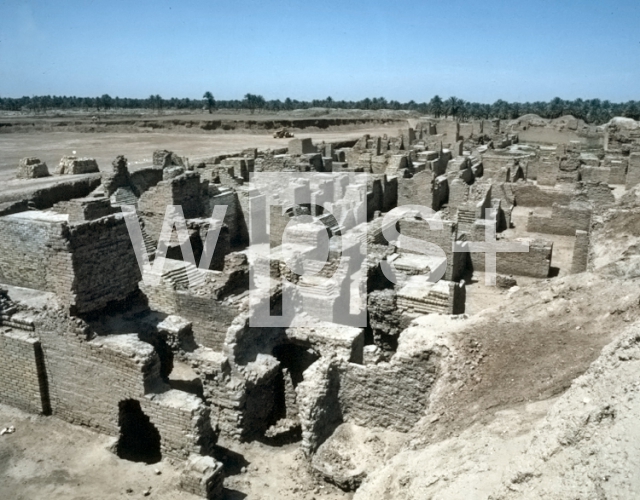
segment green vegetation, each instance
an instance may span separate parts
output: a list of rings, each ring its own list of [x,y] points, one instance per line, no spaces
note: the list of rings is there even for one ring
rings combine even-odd
[[[253,113],[257,111],[284,111],[317,107],[372,110],[388,109],[393,110],[409,110],[438,117],[453,117],[461,120],[498,118],[503,119],[513,119],[525,114],[536,114],[544,118],[557,118],[564,115],[572,115],[589,123],[598,124],[605,123],[615,116],[621,116],[640,120],[640,101],[629,101],[625,103],[613,103],[607,100],[594,99],[586,100],[581,99],[565,100],[557,97],[548,102],[539,101],[522,103],[499,100],[491,104],[469,102],[456,97],[450,97],[445,100],[436,95],[428,102],[417,103],[413,100],[405,103],[393,100],[389,101],[382,97],[374,98],[366,98],[359,101],[334,100],[330,97],[308,101],[300,101],[289,98],[283,100],[266,100],[263,96],[247,93],[242,100],[215,100],[211,92],[206,92],[201,99],[179,98],[164,99],[159,95],[152,95],[145,99],[112,97],[107,94],[97,97],[55,96],[37,96],[16,98],[0,97],[0,110],[42,112],[50,110],[61,110],[76,109],[88,111],[92,110],[131,109],[201,110],[204,106],[211,113],[213,109],[246,109]]]

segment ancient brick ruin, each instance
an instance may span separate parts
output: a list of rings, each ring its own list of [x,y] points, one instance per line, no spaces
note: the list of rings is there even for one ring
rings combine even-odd
[[[213,157],[194,163],[167,150],[154,152],[153,165],[133,170],[123,155],[99,172],[95,160],[63,157],[54,175],[84,176],[25,200],[15,200],[0,207],[0,401],[30,412],[54,416],[114,437],[114,452],[124,459],[153,462],[169,456],[182,466],[181,489],[206,498],[221,496],[225,467],[212,456],[218,439],[230,442],[298,443],[312,469],[344,489],[357,489],[363,475],[333,475],[319,453],[346,424],[408,432],[425,413],[444,353],[434,336],[405,335],[413,320],[425,313],[464,317],[467,297],[484,285],[489,241],[493,237],[497,285],[509,288],[521,280],[543,280],[555,275],[585,272],[590,267],[590,234],[594,218],[614,201],[611,185],[628,190],[640,184],[640,135],[613,125],[602,133],[600,145],[589,138],[561,144],[520,143],[519,133],[498,121],[472,126],[423,120],[391,137],[362,136],[359,140],[317,144],[308,139],[292,139],[287,148]],[[168,206],[180,206],[185,220],[186,242],[174,231],[163,252],[157,248]],[[34,157],[23,159],[17,173],[24,179],[50,175],[46,165]],[[141,245],[132,240],[129,222],[139,225]],[[500,251],[507,244],[525,246],[527,251]],[[211,217],[217,207],[227,207],[221,221]],[[273,324],[257,321],[265,316],[279,319]],[[215,249],[210,243],[210,234],[217,234]],[[196,263],[188,262],[187,245]]]

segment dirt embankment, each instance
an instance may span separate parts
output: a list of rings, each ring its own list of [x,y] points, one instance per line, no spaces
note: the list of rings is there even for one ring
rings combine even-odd
[[[31,116],[27,115],[0,116],[0,133],[37,131],[42,132],[64,131],[75,132],[138,132],[161,131],[190,132],[215,131],[219,132],[248,131],[265,132],[285,127],[294,130],[322,130],[345,129],[367,126],[371,127],[397,124],[399,128],[407,126],[407,119],[401,115],[366,113],[351,113],[347,116],[327,113],[323,116],[286,114],[245,114],[241,113],[207,114],[158,114],[142,113],[138,115],[128,114],[99,114],[85,113],[81,114]]]

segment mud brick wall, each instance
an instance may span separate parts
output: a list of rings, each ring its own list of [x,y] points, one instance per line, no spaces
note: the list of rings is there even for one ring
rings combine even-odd
[[[455,208],[467,202],[469,193],[469,186],[466,182],[459,178],[458,179],[459,171],[447,173],[449,189],[448,204],[450,208]]]
[[[250,222],[252,206],[254,195],[260,194],[254,190],[250,190],[243,186],[237,188],[236,192],[237,198],[237,227],[238,237],[234,244],[242,246],[250,244]],[[254,201],[259,202],[259,200]]]
[[[30,336],[26,332],[11,331],[0,334],[0,402],[33,413],[41,413],[48,414],[50,410],[46,379],[43,363],[41,346],[39,340]]]
[[[541,187],[536,185],[522,182],[519,182],[511,185],[515,203],[516,206],[535,207],[549,207],[556,203],[564,205],[568,204],[571,200],[573,196],[573,192],[569,190],[561,190],[550,188]],[[496,194],[499,191],[495,190]]]
[[[537,182],[541,185],[545,185],[552,186],[556,184],[559,172],[559,166],[557,158],[552,156],[547,159],[541,160],[538,164]]]
[[[210,456],[194,455],[190,456],[181,475],[178,485],[180,489],[186,491],[202,498],[212,499],[222,498],[223,493],[224,467],[222,463],[216,461]]]
[[[297,159],[291,156],[287,155],[278,156],[261,158],[256,160],[256,166],[263,172],[279,172],[284,170],[287,168],[292,168],[296,163]]]
[[[62,301],[80,314],[103,308],[109,301],[122,300],[137,289],[140,273],[122,213],[92,221],[69,226],[60,215],[50,213],[28,212],[0,218],[0,282],[57,293]]]
[[[340,374],[337,364],[328,358],[321,358],[308,368],[304,373],[304,380],[296,386],[297,401],[302,429],[302,439],[301,448],[308,455],[312,454],[332,435],[335,430],[343,421],[339,398]]]
[[[549,274],[552,256],[553,242],[542,240],[528,240],[529,248],[528,252],[501,252],[496,254],[496,272],[500,274],[523,276],[527,276],[537,278],[547,278]],[[486,259],[486,253],[470,252],[470,260],[474,271],[485,271]]]
[[[72,322],[67,323],[64,318],[53,320],[46,318],[37,320],[36,331],[40,333],[49,385],[52,413],[68,422],[87,426],[109,435],[118,436],[118,402],[127,399],[142,399],[147,387],[152,387],[160,378],[160,361],[149,344],[141,344],[136,355],[117,350],[114,346],[104,346],[100,336],[95,341],[87,342]]]
[[[491,177],[495,179],[502,170],[512,165],[515,157],[510,156],[494,154],[490,153],[486,153],[482,155],[482,162],[484,169],[484,173],[486,177]]]
[[[141,408],[161,434],[161,454],[174,458],[184,460],[191,454],[201,454],[210,453],[215,442],[215,437],[211,425],[210,412],[196,396],[176,390],[168,390],[159,394],[148,394],[140,400]]]
[[[580,169],[581,179],[585,182],[592,182],[596,183],[601,182],[608,182],[611,175],[611,169],[607,167],[583,166]]]
[[[243,217],[239,210],[239,204],[236,192],[230,189],[224,190],[219,190],[214,186],[209,187],[210,194],[205,198],[204,205],[204,211],[203,216],[208,217],[212,216],[215,205],[227,205],[224,220],[224,224],[228,225],[230,242],[234,245],[241,244],[248,236],[241,233],[241,221],[238,219]]]
[[[580,183],[576,192],[575,201],[586,202],[584,201],[590,202],[596,211],[600,210],[615,203],[615,198],[609,185],[605,183]]]
[[[99,337],[87,342],[82,328],[63,317],[45,316],[36,319],[36,332],[40,334],[44,356],[52,413],[60,418],[74,424],[84,425],[111,436],[119,436],[119,403],[128,399],[138,400],[142,410],[161,434],[161,452],[173,458],[185,459],[190,453],[206,451],[213,438],[209,422],[209,413],[201,402],[194,396],[170,389],[160,380],[160,361],[152,346],[138,340],[136,334]]]
[[[425,206],[436,210],[439,208],[434,206],[433,187],[433,174],[429,171],[423,171],[416,174],[411,178],[398,178],[398,205],[401,206],[412,204]]]
[[[58,202],[87,196],[101,184],[101,174],[88,174],[78,178],[58,182],[46,188],[34,191],[29,198],[34,203],[35,207],[41,210],[51,207]],[[5,197],[0,196],[3,202]]]
[[[233,177],[243,179],[243,181],[248,182],[250,173],[254,171],[254,166],[255,162],[253,159],[243,158],[229,158],[222,160],[221,164],[225,167],[229,167],[233,169]]]
[[[122,213],[76,225],[69,226],[68,243],[72,258],[74,283],[71,288],[74,298],[72,303],[79,313],[102,309],[111,301],[122,300],[137,290],[141,276],[128,231]]]
[[[310,138],[304,139],[293,139],[289,141],[288,146],[288,154],[293,155],[298,155],[314,153],[317,151]]]
[[[574,274],[583,272],[587,270],[589,250],[589,233],[585,231],[577,230],[575,234],[575,240],[572,260],[571,273]]]
[[[242,371],[232,372],[226,358],[220,353],[199,351],[191,358],[195,370],[203,382],[204,397],[211,408],[211,422],[219,428],[221,435],[241,440],[246,440],[261,437],[268,428],[275,422],[276,406],[280,369],[280,363],[270,355],[259,354],[255,361],[244,366]]]
[[[203,346],[218,350],[222,349],[227,330],[239,312],[237,308],[232,305],[228,305],[209,297],[200,297],[191,295],[181,291],[176,292],[178,314],[184,317],[193,323],[193,331],[195,340]]]
[[[60,175],[67,174],[72,174],[70,175],[93,173],[99,172],[99,168],[95,159],[91,158],[78,158],[74,156],[63,156],[55,172]]]
[[[112,209],[109,199],[105,198],[81,198],[58,203],[53,206],[53,210],[59,213],[65,213],[69,215],[69,223],[75,223],[99,218],[112,214]]]
[[[291,219],[287,214],[283,214],[283,206],[279,205],[269,205],[269,233],[270,247],[274,248],[282,245],[282,241],[285,228]]]
[[[181,206],[186,219],[203,216],[204,207],[199,173],[187,172],[179,176],[167,181],[160,182],[141,196],[138,203],[139,212],[145,222],[145,228],[150,236],[157,241],[162,227],[167,207],[171,205],[177,205]]]
[[[399,222],[399,231],[403,235],[432,243],[436,245],[444,251],[447,259],[447,269],[444,278],[449,281],[459,281],[465,269],[467,261],[467,254],[463,252],[453,252],[453,244],[457,237],[457,227],[456,223],[449,221],[442,221],[443,225],[443,230],[431,230],[427,221],[416,219],[401,219]],[[402,249],[403,252],[412,253],[412,252]]]
[[[566,206],[562,205],[554,204],[551,217],[546,217],[533,214],[529,215],[527,226],[527,231],[532,232],[573,236],[577,230],[589,231],[592,212],[591,208],[586,208],[569,205]]]
[[[640,184],[640,152],[632,152],[629,157],[628,166],[625,185],[626,185],[626,189],[630,189],[639,184]]]
[[[58,180],[53,184],[41,189],[34,189],[29,192],[20,191],[5,191],[0,194],[0,203],[27,201],[32,201],[36,208],[41,209],[49,208],[59,202],[86,196],[99,186],[101,181],[101,174],[90,174],[79,176],[68,179]]]
[[[387,177],[385,174],[383,185],[383,205],[382,210],[386,212],[396,207],[398,203],[399,181],[398,177]]]
[[[527,276],[539,278],[544,278],[548,277],[550,268],[553,245],[552,241],[540,240],[522,239],[524,240],[512,240],[518,242],[524,242],[528,243],[529,247],[528,251],[522,252],[496,252],[496,271],[500,274]],[[470,252],[469,255],[473,271],[485,271],[486,259],[486,254],[482,252]],[[474,226],[472,235],[473,241],[485,241],[485,226],[490,221],[479,220]],[[496,244],[500,245],[500,241]]]
[[[424,414],[428,404],[429,394],[436,379],[437,365],[430,356],[420,352],[420,356],[412,357],[394,358],[389,364],[369,365],[359,365],[339,360],[339,403],[344,420],[366,427],[380,427],[401,432],[408,432]]]
[[[163,169],[156,167],[149,167],[145,168],[139,169],[129,174],[129,182],[137,196],[140,196],[149,189],[155,186],[162,181],[163,175]]]
[[[606,181],[610,184],[625,184],[628,165],[628,158],[620,157],[605,157],[604,161],[604,165],[610,168],[610,178]]]
[[[48,291],[61,292],[65,289],[71,289],[71,279],[67,285],[59,286],[50,266],[54,265],[60,276],[71,275],[71,256],[67,254],[65,259],[56,259],[52,262],[54,254],[67,251],[65,236],[68,230],[62,216],[39,218],[36,211],[0,217],[0,282],[12,285]]]
[[[229,327],[239,312],[238,308],[232,305],[221,302],[210,296],[199,296],[191,294],[187,291],[173,289],[169,284],[160,284],[156,286],[147,286],[140,282],[140,288],[147,297],[150,309],[160,312],[182,316],[192,323],[194,338],[199,345],[220,351],[224,344],[224,340]]]

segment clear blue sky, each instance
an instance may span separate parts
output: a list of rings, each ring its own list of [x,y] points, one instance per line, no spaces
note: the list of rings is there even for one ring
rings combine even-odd
[[[245,93],[261,94],[267,99],[286,98],[307,99],[328,97],[351,100],[372,97],[421,102],[437,94],[445,98],[454,95],[467,100],[489,102],[501,99],[520,101],[547,100],[557,96],[567,99],[595,97],[615,101],[640,100],[640,1],[549,0],[513,1],[492,0],[463,2],[458,0],[366,1],[276,1],[63,0],[0,0],[0,96],[53,95],[144,97],[157,93],[164,97],[200,97],[209,89],[217,99],[241,99]]]

